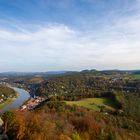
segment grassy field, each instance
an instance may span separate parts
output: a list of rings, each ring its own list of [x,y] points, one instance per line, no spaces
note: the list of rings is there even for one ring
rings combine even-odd
[[[139,79],[140,81],[140,74],[134,74],[134,78],[137,79]]]
[[[88,99],[84,99],[79,101],[67,101],[65,102],[69,105],[75,105],[85,107],[96,111],[100,111],[100,106],[105,106],[105,108],[111,110],[116,110],[114,109],[118,107],[117,106],[111,99],[107,98],[86,98]]]

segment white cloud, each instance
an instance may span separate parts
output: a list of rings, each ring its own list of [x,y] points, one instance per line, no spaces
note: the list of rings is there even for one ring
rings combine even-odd
[[[65,25],[54,24],[50,25],[42,26],[33,26],[35,30],[30,30],[30,28],[22,27],[17,25],[18,30],[0,29],[0,71],[9,71],[13,70],[22,71],[36,71],[59,70],[75,70],[91,68],[104,69],[113,69],[117,68],[124,69],[136,69],[140,68],[140,27],[139,29],[140,21],[140,14],[137,12],[136,14],[129,16],[123,16],[119,18],[113,19],[113,23],[109,23],[102,28],[102,30],[90,30],[90,32],[75,30]]]

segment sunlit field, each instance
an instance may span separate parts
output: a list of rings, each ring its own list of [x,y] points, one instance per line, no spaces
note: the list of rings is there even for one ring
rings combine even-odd
[[[111,99],[105,98],[88,98],[86,99],[85,99],[77,101],[67,101],[65,102],[69,105],[75,105],[85,107],[89,109],[95,110],[96,111],[100,111],[101,106],[104,106],[106,109],[115,110],[116,106],[115,101],[114,103]]]

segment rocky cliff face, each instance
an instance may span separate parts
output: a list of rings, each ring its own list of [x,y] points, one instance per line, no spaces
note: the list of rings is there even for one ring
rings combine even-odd
[[[8,136],[6,134],[6,127],[3,120],[0,118],[0,140],[8,140]]]

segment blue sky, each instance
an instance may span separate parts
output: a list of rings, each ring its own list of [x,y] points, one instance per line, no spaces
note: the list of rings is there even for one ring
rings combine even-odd
[[[62,70],[75,70],[90,69],[94,68],[99,69],[139,69],[140,67],[140,17],[140,0],[52,0],[0,0],[0,72],[7,71],[39,71]]]

